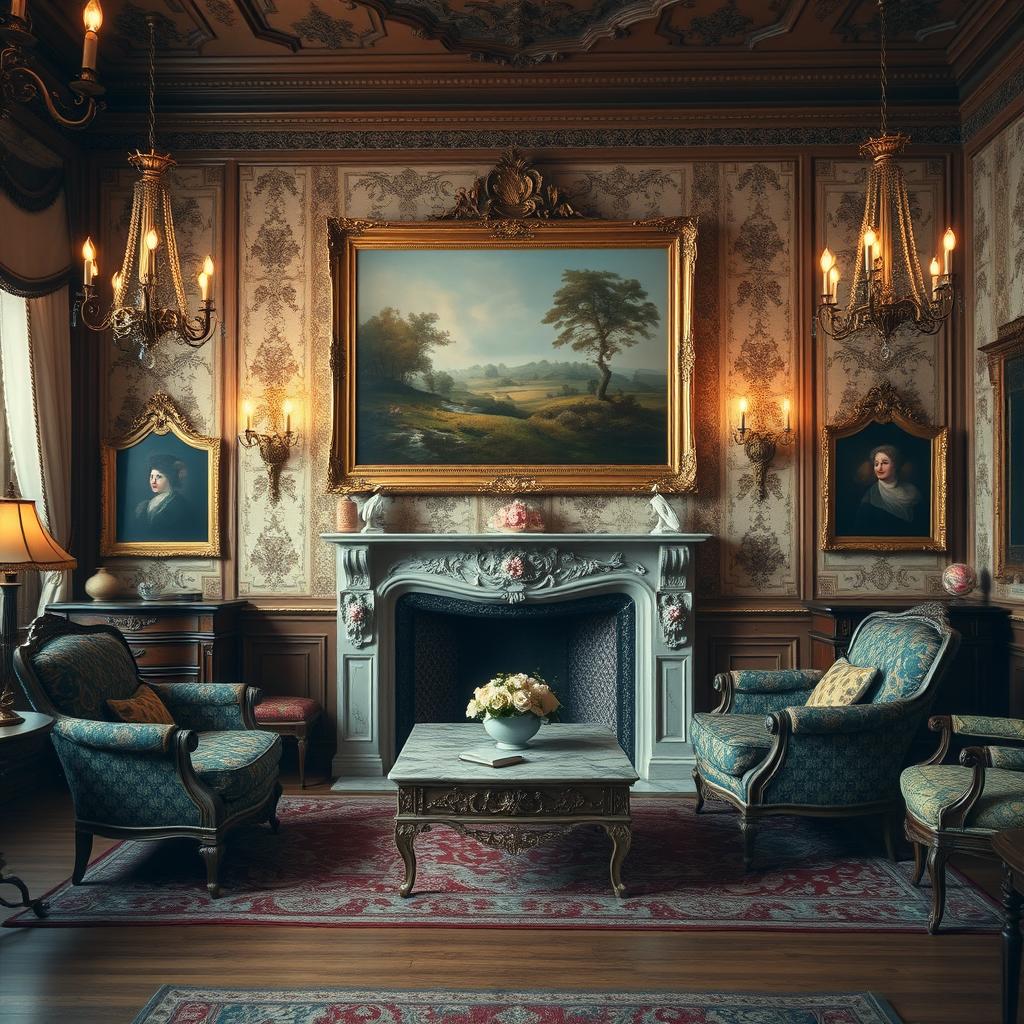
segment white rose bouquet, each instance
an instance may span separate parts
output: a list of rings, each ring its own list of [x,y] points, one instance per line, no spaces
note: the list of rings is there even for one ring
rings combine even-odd
[[[532,714],[546,721],[554,717],[561,704],[547,682],[536,671],[532,676],[525,673],[501,673],[484,685],[475,689],[473,697],[469,702],[466,712],[467,718],[483,721],[489,718],[506,718],[522,714]]]

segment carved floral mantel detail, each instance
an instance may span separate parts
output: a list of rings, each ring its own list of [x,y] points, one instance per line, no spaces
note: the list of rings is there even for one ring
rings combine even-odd
[[[553,547],[543,550],[531,550],[509,547],[503,548],[440,554],[436,556],[406,559],[392,567],[391,574],[411,570],[452,579],[491,591],[511,604],[523,602],[529,593],[562,585],[587,577],[623,570],[643,577],[647,569],[639,563],[627,563],[617,551],[605,559],[587,558]]]
[[[373,626],[373,592],[361,593],[343,592],[338,596],[341,610],[341,618],[344,625],[347,640],[354,648],[361,649],[371,641]]]
[[[692,606],[692,596],[688,593],[664,593],[658,595],[658,609],[665,645],[674,650],[685,646],[689,641],[687,627]]]

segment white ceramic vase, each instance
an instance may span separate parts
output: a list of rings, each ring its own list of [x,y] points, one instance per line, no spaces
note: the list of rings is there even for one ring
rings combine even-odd
[[[486,731],[496,742],[496,748],[504,750],[521,750],[527,748],[530,740],[538,731],[542,723],[542,719],[530,712],[503,718],[484,718],[483,724]]]
[[[91,599],[98,601],[109,601],[120,595],[122,588],[121,582],[105,567],[99,567],[94,575],[87,579],[84,585],[84,589]]]

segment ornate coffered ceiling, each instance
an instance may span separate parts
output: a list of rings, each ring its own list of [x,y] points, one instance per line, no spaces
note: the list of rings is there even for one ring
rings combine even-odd
[[[105,0],[100,69],[115,102],[127,110],[138,105],[146,42],[145,15],[157,14],[161,102],[168,108],[207,110],[365,109],[376,104],[432,105],[746,103],[757,106],[842,102],[871,104],[877,94],[878,0]],[[1018,0],[889,0],[889,81],[895,103],[956,104],[962,82],[992,57],[993,48],[1024,35]],[[77,5],[55,0],[31,0],[39,32],[73,63],[73,40],[78,39]]]

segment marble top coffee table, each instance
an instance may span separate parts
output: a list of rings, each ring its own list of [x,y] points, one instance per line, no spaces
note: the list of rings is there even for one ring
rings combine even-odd
[[[405,898],[412,893],[416,872],[414,845],[417,834],[435,824],[445,824],[485,844],[514,853],[529,849],[582,824],[602,825],[613,844],[610,866],[612,888],[619,898],[627,894],[619,872],[631,845],[630,787],[639,777],[610,730],[594,725],[554,724],[545,725],[522,753],[526,762],[497,769],[459,760],[459,754],[468,750],[500,755],[479,723],[459,724],[416,724],[388,777],[399,786],[394,838],[405,865],[405,878],[398,891]]]

